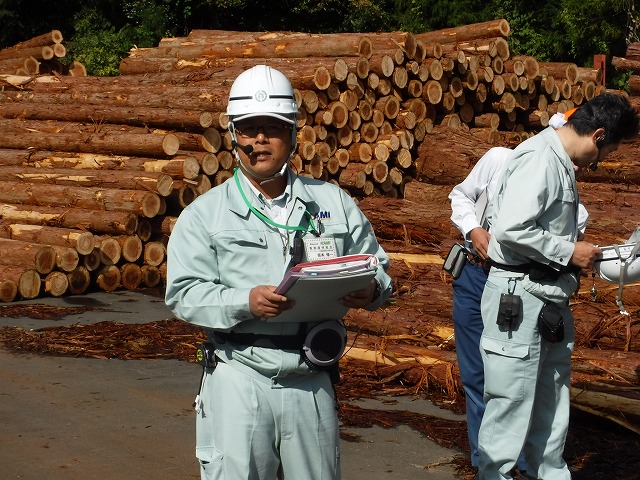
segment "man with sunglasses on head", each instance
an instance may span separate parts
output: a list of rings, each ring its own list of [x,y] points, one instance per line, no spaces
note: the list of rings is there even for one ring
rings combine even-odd
[[[326,322],[310,322],[303,318],[278,323],[278,315],[294,306],[290,300],[274,291],[289,268],[297,263],[352,254],[370,254],[378,257],[375,278],[363,289],[352,292],[340,300],[345,307],[374,310],[391,295],[392,283],[386,272],[390,260],[377,241],[369,222],[348,194],[334,184],[297,175],[288,164],[296,148],[297,105],[291,83],[281,72],[261,64],[238,75],[230,90],[228,106],[229,128],[238,166],[232,178],[198,198],[182,212],[169,238],[166,303],[179,318],[204,327],[209,341],[201,347],[198,360],[205,366],[199,394],[196,398],[196,451],[202,480],[240,479],[259,480],[287,479],[334,480],[340,479],[339,433],[334,387],[339,353],[330,369],[315,365],[302,348],[310,334]],[[341,319],[331,320],[333,331],[345,331]]]
[[[504,171],[489,209],[489,220],[492,230],[488,251],[491,268],[482,296],[481,309],[484,326],[480,346],[484,367],[484,399],[486,405],[479,432],[479,480],[499,480],[512,478],[510,472],[522,451],[527,463],[526,478],[550,480],[569,480],[571,475],[562,456],[568,427],[570,400],[570,363],[574,342],[574,320],[569,305],[569,298],[577,288],[581,268],[592,268],[600,249],[578,238],[578,196],[576,177],[586,168],[594,169],[611,152],[615,151],[622,140],[636,137],[638,133],[638,116],[626,98],[612,94],[603,94],[586,103],[571,115],[566,124],[557,130],[550,127],[516,147]]]

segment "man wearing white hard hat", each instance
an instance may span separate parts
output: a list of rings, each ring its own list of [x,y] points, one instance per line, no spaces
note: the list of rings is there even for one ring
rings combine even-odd
[[[375,309],[387,300],[393,287],[386,271],[390,261],[377,241],[370,224],[349,195],[333,184],[297,175],[287,164],[295,150],[297,107],[291,82],[280,72],[262,64],[240,73],[230,89],[227,113],[238,167],[232,178],[198,198],[182,212],[169,238],[166,302],[178,318],[203,327],[209,339],[200,349],[198,359],[204,368],[199,395],[196,399],[196,452],[203,480],[241,479],[258,480],[288,479],[333,480],[340,479],[339,431],[333,383],[337,382],[337,364],[346,340],[346,330],[340,318],[318,323],[301,318],[291,321],[278,321],[278,316],[293,307],[292,301],[274,291],[289,268],[300,262],[315,260],[317,255],[337,257],[352,254],[372,254],[378,259],[374,277],[365,288],[348,294],[340,300],[345,307]],[[332,359],[322,362],[313,354],[308,337],[329,322],[327,339],[339,339]]]
[[[489,211],[489,219],[492,230],[488,251],[491,267],[483,293],[481,307],[484,326],[480,344],[484,366],[485,384],[484,398],[486,407],[479,432],[479,480],[500,480],[512,478],[510,472],[522,451],[527,463],[527,478],[550,480],[569,480],[571,475],[563,456],[569,413],[570,365],[575,336],[574,319],[569,306],[569,298],[577,288],[580,269],[593,267],[601,249],[578,238],[578,194],[576,178],[585,168],[593,169],[624,140],[638,135],[638,116],[626,98],[612,94],[603,94],[592,99],[571,115],[566,124],[557,130],[550,127],[518,145],[503,174]]]

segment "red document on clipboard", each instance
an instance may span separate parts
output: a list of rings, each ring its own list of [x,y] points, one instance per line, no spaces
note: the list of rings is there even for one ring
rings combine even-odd
[[[348,293],[366,288],[375,276],[378,260],[375,255],[365,254],[357,254],[298,264],[289,270],[275,291],[280,294],[295,302],[295,306],[275,317],[269,318],[269,322],[309,322],[322,320],[341,319],[349,309],[338,301]]]

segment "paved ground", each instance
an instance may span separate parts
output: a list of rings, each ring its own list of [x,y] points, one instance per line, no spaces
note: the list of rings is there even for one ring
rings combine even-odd
[[[101,360],[43,356],[26,354],[16,355],[0,349],[0,479],[57,480],[135,480],[142,479],[171,480],[199,478],[194,456],[194,415],[191,406],[199,378],[199,366],[185,362],[169,360]],[[342,442],[343,480],[452,480],[457,479],[451,461],[460,452],[443,448],[407,427],[388,429],[376,427],[344,430],[362,437],[361,442]],[[160,299],[153,296],[127,292],[99,293],[75,297],[38,299],[22,303],[49,304],[66,307],[82,304],[101,307],[100,312],[92,311],[51,321],[22,318],[0,318],[0,326],[8,325],[32,328],[109,320],[136,323],[169,319],[171,315]],[[416,411],[445,418],[462,419],[450,412],[436,407],[427,402],[403,397],[394,406],[383,400],[362,402],[366,408],[396,409]]]

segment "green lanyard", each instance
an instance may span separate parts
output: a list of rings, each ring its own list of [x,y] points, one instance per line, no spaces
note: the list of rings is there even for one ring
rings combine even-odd
[[[275,222],[257,210],[248,200],[240,184],[239,177],[237,171],[237,166],[234,170],[234,179],[240,193],[245,203],[250,210],[252,212],[265,223],[274,227],[290,231],[299,231],[308,232],[310,229],[317,237],[319,234],[313,222],[312,216],[308,210],[304,210],[309,218],[309,224],[307,227],[299,226],[291,226],[279,224]]]

